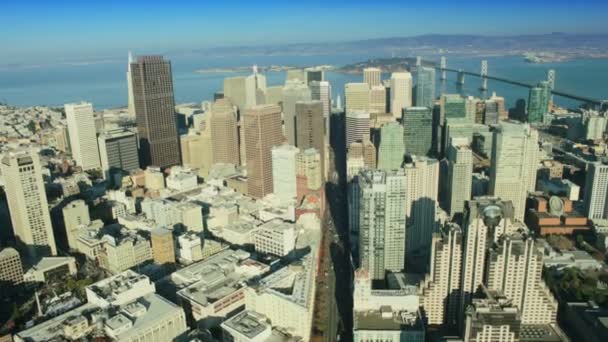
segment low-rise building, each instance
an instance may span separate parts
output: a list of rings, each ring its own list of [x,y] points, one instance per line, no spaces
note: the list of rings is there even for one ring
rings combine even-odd
[[[93,304],[99,307],[104,308],[112,306],[121,306],[130,302],[140,297],[155,293],[155,285],[148,277],[135,272],[131,270],[128,270],[85,287],[85,291],[88,303]]]
[[[71,257],[45,257],[29,269],[27,271],[24,275],[24,281],[28,283],[43,283],[55,279],[60,279],[68,275],[76,275],[77,271],[75,258]]]
[[[23,283],[24,278],[24,274],[20,256],[16,249],[8,247],[0,250],[0,291],[12,291],[17,286]]]
[[[295,224],[278,219],[274,219],[259,226],[254,235],[254,240],[255,250],[262,253],[271,254],[278,256],[287,256],[294,250],[296,243],[296,237]]]
[[[558,234],[569,235],[576,231],[582,231],[590,229],[587,217],[574,209],[573,202],[566,197],[548,196],[536,193],[528,196],[528,209],[525,218],[525,222],[529,229],[536,232],[540,235]]]

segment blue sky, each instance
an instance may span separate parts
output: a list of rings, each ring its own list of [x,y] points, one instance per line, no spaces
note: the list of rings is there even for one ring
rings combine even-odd
[[[499,35],[547,33],[556,31],[574,33],[608,33],[608,23],[603,17],[608,9],[608,1],[524,0],[483,1],[475,0],[453,1],[445,0],[429,1],[345,0],[273,1],[233,1],[229,0],[169,1],[116,1],[112,0],[50,1],[6,0],[0,2],[0,31],[0,63],[16,63],[43,56],[58,59],[77,56],[81,59],[96,57],[123,55],[126,50],[163,52],[180,49],[233,45],[252,45],[361,39],[396,36],[408,36],[431,33],[450,34],[454,33]]]

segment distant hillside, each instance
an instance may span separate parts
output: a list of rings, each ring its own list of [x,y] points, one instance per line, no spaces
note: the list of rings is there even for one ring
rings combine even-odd
[[[392,37],[340,42],[305,43],[258,46],[219,47],[198,49],[189,52],[199,53],[214,56],[239,55],[301,55],[350,53],[354,54],[377,53],[411,56],[430,54],[445,53],[469,55],[474,54],[489,54],[516,55],[531,52],[552,51],[579,56],[599,56],[608,54],[608,34],[580,34],[552,33],[552,34],[505,36],[463,35],[444,35],[434,34],[406,37]]]

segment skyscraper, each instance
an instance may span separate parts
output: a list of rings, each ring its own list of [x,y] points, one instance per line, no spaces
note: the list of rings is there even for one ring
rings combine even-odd
[[[309,86],[310,86],[312,82],[324,82],[325,78],[324,77],[324,73],[323,69],[313,68],[307,68],[306,70],[305,68],[306,76],[306,80]]]
[[[462,259],[463,237],[461,228],[457,224],[449,223],[442,227],[438,232],[433,234],[431,248],[430,269],[422,284],[420,297],[422,306],[428,318],[428,325],[443,325],[448,327],[452,327],[456,326],[460,307],[459,303],[460,299],[460,286]]]
[[[558,303],[542,279],[544,247],[525,233],[517,232],[512,234],[502,236],[489,252],[488,262],[487,287],[502,294],[514,304],[520,311],[522,324],[550,324],[556,322]]]
[[[109,179],[112,173],[116,171],[121,171],[127,173],[139,168],[139,162],[137,144],[137,138],[134,132],[124,129],[116,129],[118,130],[106,131],[98,136],[99,153],[101,161],[101,168],[104,173],[104,178]]]
[[[528,122],[532,123],[536,123],[543,122],[544,115],[549,112],[549,106],[551,99],[551,88],[550,84],[546,81],[541,81],[536,87],[530,88],[529,94],[528,105]]]
[[[425,156],[432,150],[432,143],[433,119],[431,110],[427,107],[420,107],[409,107],[404,110],[402,122],[404,129],[404,137],[403,135],[405,150],[407,154]]]
[[[439,171],[439,162],[435,159],[415,156],[408,162],[404,166],[406,178],[406,215],[407,219],[406,226],[406,256],[429,256],[432,236],[436,223],[436,211],[438,191]]]
[[[468,143],[468,139],[464,138],[452,139],[447,151],[448,170],[447,171],[445,194],[447,198],[446,209],[451,217],[457,213],[463,213],[465,202],[471,199],[472,183],[473,161],[472,151]]]
[[[272,147],[283,144],[284,138],[282,134],[281,113],[281,108],[277,105],[260,105],[245,110],[243,118],[246,151],[248,182],[248,194],[254,197],[261,198],[273,192],[272,157]]]
[[[401,118],[403,113],[403,109],[412,106],[412,75],[408,72],[396,72],[391,74],[390,85],[390,106],[391,112],[395,118]]]
[[[294,146],[285,144],[272,147],[272,181],[274,193],[282,199],[289,200],[296,198],[297,194],[297,182],[296,178],[297,174],[297,157],[300,150]]]
[[[490,193],[506,201],[512,201],[515,209],[515,219],[523,221],[527,194],[535,190],[538,156],[538,132],[528,125],[508,122],[501,122],[499,126],[495,131],[493,137],[492,156],[490,172]]]
[[[378,168],[387,171],[398,169],[400,168],[403,162],[405,150],[403,140],[403,127],[398,123],[392,122],[382,126],[380,136],[381,136],[378,154]]]
[[[203,177],[207,177],[213,163],[213,143],[211,137],[209,126],[208,125],[201,131],[194,129],[190,129],[188,134],[181,135],[180,140],[181,153],[182,157],[182,164],[186,167],[194,169],[198,169],[199,176]]]
[[[39,155],[34,149],[21,149],[7,152],[2,159],[2,173],[5,183],[5,188],[13,230],[20,246],[24,246],[30,258],[36,258],[57,254],[56,245],[51,223]]]
[[[180,164],[180,155],[179,140],[176,125],[171,63],[160,56],[144,56],[138,58],[136,62],[131,64],[131,71],[136,117],[140,143],[140,163],[143,168],[150,165],[166,167]]]
[[[374,113],[383,114],[387,112],[386,107],[386,91],[385,87],[381,85],[377,85],[370,88],[370,103],[369,105],[370,109],[370,113]]]
[[[608,163],[596,162],[588,164],[585,187],[585,193],[584,202],[587,213],[587,217],[592,220],[603,219],[608,219]]]
[[[433,108],[435,101],[435,69],[431,67],[418,67],[416,74],[416,90],[415,105],[419,107],[426,107]]]
[[[360,263],[361,267],[368,268],[371,279],[384,279],[387,271],[398,272],[403,270],[405,254],[405,212],[406,190],[406,178],[403,170],[397,170],[389,172],[366,170],[360,173],[358,185],[359,196],[358,196],[360,212],[359,217],[359,241]]]
[[[322,105],[326,140],[329,141],[330,129],[330,124],[331,104],[331,87],[329,81],[311,81],[309,85],[311,92],[311,99],[321,101]]]
[[[353,111],[365,111],[369,112],[370,106],[370,89],[368,83],[346,83],[345,86],[345,100],[346,102],[345,107],[346,113]]]
[[[132,84],[131,69],[131,63],[133,63],[133,58],[131,52],[129,52],[128,57],[128,64],[126,76],[127,77],[128,97],[128,112],[130,116],[135,117],[135,112],[134,97]]]
[[[370,88],[381,85],[381,69],[372,67],[368,68],[363,69],[363,74],[364,82],[368,84]]]
[[[289,144],[296,146],[296,103],[302,101],[311,101],[311,92],[309,88],[305,83],[296,80],[294,81],[288,81],[283,89],[283,100],[282,104],[285,136]]]
[[[454,119],[463,119],[467,118],[466,98],[458,94],[441,94],[440,109],[440,117],[446,120],[451,118]]]
[[[321,161],[320,154],[315,148],[310,148],[300,152],[297,156],[296,162],[297,170],[297,176],[306,179],[306,189],[311,190],[319,190],[323,185],[323,171],[321,168]]]
[[[238,166],[240,162],[238,131],[236,114],[234,111],[232,103],[227,99],[221,99],[213,102],[210,121],[211,131],[211,139],[213,143],[213,163],[228,163]]]
[[[370,115],[369,111],[346,111],[346,121],[345,125],[346,133],[346,146],[348,147],[352,142],[361,141],[366,141],[370,139]]]
[[[240,76],[225,78],[223,87],[224,91],[224,97],[227,98],[242,111],[252,106],[256,105],[257,98],[256,93],[256,77],[252,75],[250,76]]]
[[[297,147],[303,150],[310,148],[314,148],[320,153],[321,157],[322,169],[325,170],[325,144],[326,142],[324,134],[325,129],[324,125],[323,108],[323,103],[320,101],[309,101],[307,102],[297,102],[295,107],[296,111],[296,135]]]
[[[83,170],[98,169],[101,167],[98,149],[94,115],[92,104],[82,102],[80,103],[67,104],[64,106],[65,110],[72,153],[77,165],[82,167]]]

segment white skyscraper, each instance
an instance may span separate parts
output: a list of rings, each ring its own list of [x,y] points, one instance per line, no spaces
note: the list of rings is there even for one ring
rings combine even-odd
[[[284,199],[294,199],[297,195],[297,182],[296,178],[297,174],[296,162],[299,151],[297,147],[290,145],[280,145],[272,148],[272,172],[274,193]]]
[[[386,271],[398,272],[403,270],[405,257],[405,211],[406,189],[406,176],[403,170],[398,170],[387,172],[381,171],[365,170],[360,173],[358,182],[359,194],[359,251],[361,267],[369,269],[371,279],[384,279]]]
[[[410,107],[412,106],[412,75],[408,72],[396,72],[391,74],[390,85],[390,100],[391,112],[395,118],[401,118],[403,108]]]
[[[490,194],[500,198],[505,201],[512,201],[515,212],[515,218],[523,222],[525,211],[525,204],[528,192],[535,190],[539,148],[538,143],[538,131],[525,124],[501,122],[493,136],[492,155],[490,174]]]
[[[497,291],[505,296],[518,308],[521,314],[522,324],[550,324],[556,322],[558,303],[542,279],[544,248],[532,238],[519,232],[502,236],[497,243],[489,252],[489,261],[487,287],[491,290]]]
[[[447,182],[446,189],[447,204],[446,208],[451,216],[457,213],[463,213],[465,201],[471,200],[472,183],[473,161],[472,152],[469,146],[467,138],[453,138],[447,152],[448,167],[446,181]]]
[[[436,159],[414,156],[412,160],[404,165],[405,173],[407,181],[406,190],[406,211],[407,221],[406,252],[408,256],[421,255],[429,255],[432,236],[436,223],[436,212],[438,191],[439,171],[439,163]]]
[[[284,134],[290,145],[296,145],[296,103],[300,101],[311,101],[311,92],[308,86],[304,83],[297,80],[288,80],[283,88],[283,102],[282,106],[283,112],[284,130]]]
[[[592,220],[601,219],[608,219],[608,163],[596,162],[594,163],[589,163],[587,169],[584,204],[587,211],[587,217]]]
[[[95,121],[92,104],[84,102],[79,103],[65,104],[65,110],[72,153],[72,155],[78,166],[82,166],[83,170],[98,169],[101,167],[96,133]]]
[[[429,272],[421,285],[421,305],[424,309],[428,318],[428,324],[433,325],[444,325],[450,327],[457,325],[457,319],[460,308],[460,285],[462,261],[462,252],[463,238],[461,228],[455,224],[446,224],[441,230],[433,235]]]
[[[127,79],[128,93],[128,112],[130,116],[135,117],[135,108],[133,90],[132,86],[131,67],[131,63],[133,63],[134,62],[133,57],[130,51],[129,50],[128,59],[128,67],[126,75]]]
[[[346,146],[348,147],[352,142],[363,141],[368,141],[370,138],[370,115],[369,111],[363,111],[360,110],[356,111],[346,111],[346,121],[345,125],[346,133]]]
[[[52,255],[56,255],[56,245],[50,218],[48,205],[38,152],[30,148],[7,152],[2,159],[2,173],[4,177],[6,194],[14,233],[19,243],[24,245],[31,257],[36,257]]]

